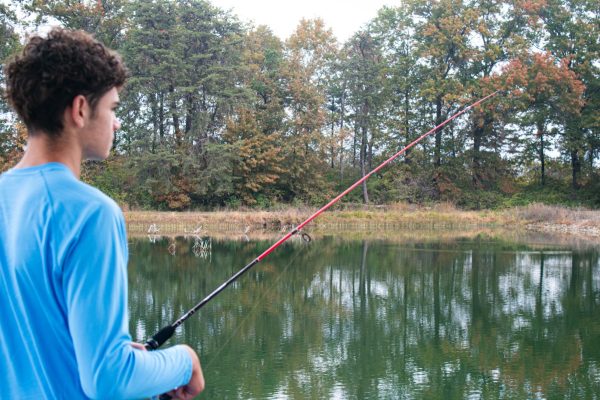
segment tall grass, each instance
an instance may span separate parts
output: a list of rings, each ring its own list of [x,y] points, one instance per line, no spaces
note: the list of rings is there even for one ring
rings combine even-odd
[[[529,205],[515,208],[512,212],[514,212],[517,219],[525,222],[536,223],[549,223],[573,225],[574,224],[587,226],[600,224],[600,212],[578,208],[569,208],[551,205],[547,205],[540,203],[533,203]]]
[[[312,232],[330,233],[341,232],[376,232],[382,233],[415,232],[421,230],[435,230],[439,232],[451,230],[455,232],[483,229],[536,230],[542,232],[558,232],[600,237],[600,212],[577,208],[568,208],[537,203],[500,211],[465,211],[458,209],[450,203],[443,203],[425,206],[401,203],[382,206],[344,205],[338,208],[329,210],[310,223],[305,229]],[[124,211],[128,230],[131,235],[143,235],[152,233],[149,228],[154,225],[158,228],[157,235],[184,235],[199,232],[203,235],[223,234],[227,236],[246,235],[249,231],[253,237],[261,232],[266,234],[287,232],[313,214],[317,209],[288,207],[270,211],[262,210],[224,210],[212,212],[168,212]]]
[[[578,208],[568,208],[537,203],[500,211],[466,211],[458,209],[450,203],[435,204],[428,206],[420,206],[403,203],[382,206],[346,205],[328,210],[305,227],[306,231],[322,234],[345,234],[370,232],[385,235],[389,233],[414,232],[425,230],[436,231],[438,235],[451,231],[455,233],[491,229],[496,231],[507,230],[515,231],[524,230],[565,234],[579,234],[592,237],[600,237],[600,212]],[[314,213],[317,209],[288,207],[270,211],[249,209],[241,210],[225,210],[210,212],[168,212],[146,211],[125,211],[125,218],[129,234],[134,235],[156,234],[161,235],[192,235],[197,234],[214,236],[241,237],[272,234],[279,235],[292,229]]]
[[[402,203],[382,206],[365,206],[355,205],[325,212],[311,223],[310,227],[324,229],[392,229],[399,226],[420,228],[457,228],[469,226],[480,226],[498,224],[499,214],[458,210],[453,205],[446,203],[425,207]],[[270,211],[258,210],[227,210],[211,212],[166,212],[126,211],[125,216],[128,228],[133,233],[145,233],[151,225],[155,224],[162,233],[189,233],[201,226],[205,231],[208,229],[235,233],[250,229],[285,230],[302,222],[316,211],[316,209],[304,208],[288,208]]]

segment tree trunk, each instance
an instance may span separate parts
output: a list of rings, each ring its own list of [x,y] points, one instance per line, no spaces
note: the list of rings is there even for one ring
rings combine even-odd
[[[485,166],[482,166],[481,149],[485,135],[491,133],[491,129],[493,122],[492,114],[483,112],[474,114],[473,142],[474,140],[473,149],[473,183],[476,185],[480,185],[482,181],[482,171]]]
[[[541,185],[544,186],[545,184],[545,155],[544,132],[544,126],[543,122],[539,121],[536,123],[537,127],[537,135],[539,136],[540,140],[539,154],[541,165]]]
[[[153,127],[151,147],[151,153],[155,153],[156,149],[157,137],[159,130],[159,114],[157,100],[157,95],[158,94],[154,93],[150,95],[150,103],[152,114],[152,121]]]
[[[344,124],[345,120],[345,93],[346,89],[344,83],[344,87],[342,93],[340,107],[340,122],[339,127],[341,132],[343,133]],[[340,181],[343,181],[344,175],[344,165],[343,161],[344,149],[344,145],[343,141],[344,139],[344,135],[341,135],[340,138],[339,162],[340,168]]]
[[[367,100],[364,100],[361,112],[362,114],[360,119],[361,121],[361,130],[362,130],[360,159],[361,169],[361,175],[363,178],[366,174],[366,166],[368,162],[368,134],[367,117],[369,114],[369,105]],[[362,184],[364,204],[368,204],[369,200],[366,182],[365,180]]]
[[[165,131],[164,110],[164,93],[161,92],[159,96],[159,124],[160,142],[163,143],[164,141]]]
[[[405,146],[411,143],[410,132],[410,124],[409,126],[410,121],[409,117],[410,105],[409,91],[407,89],[404,93],[404,126]],[[404,158],[404,162],[409,165],[410,162],[410,158],[409,156],[412,149],[408,149],[405,153]]]
[[[579,189],[579,185],[578,178],[580,174],[581,170],[581,162],[578,150],[572,150],[571,153],[572,176],[572,188],[575,190]]]
[[[357,153],[357,145],[359,133],[359,126],[358,122],[355,122],[354,127],[353,147],[353,157],[352,164],[353,168],[356,167]]]
[[[449,133],[447,134],[450,138],[451,146],[451,158],[456,160],[457,156],[457,150],[456,137],[454,134],[454,128],[451,124],[451,126],[447,128]]]
[[[174,94],[174,87],[172,84],[169,86],[170,102],[170,111],[172,115],[175,139],[177,145],[180,146],[182,142],[182,137],[180,127],[179,117],[177,111],[177,106]]]
[[[438,129],[435,134],[435,140],[434,163],[436,167],[441,166],[441,149],[442,129]],[[436,107],[436,119],[435,126],[439,125],[442,121],[442,108],[443,104],[442,97],[438,96],[435,103]]]
[[[196,107],[191,94],[187,94],[189,95],[186,95],[187,106],[185,122],[185,133],[188,134],[191,130],[192,129],[193,117],[196,111]]]
[[[367,142],[367,127],[363,124],[362,131],[362,136],[360,156],[361,175],[363,178],[366,174]],[[369,203],[369,200],[367,188],[366,181],[363,181],[362,186],[364,203],[367,204]]]
[[[340,132],[344,133],[343,132],[346,115],[346,82],[344,82],[344,86],[342,90],[342,96],[340,100]],[[344,135],[340,135],[340,180],[343,181],[344,179]]]
[[[578,190],[580,187],[579,179],[580,179],[582,164],[581,146],[582,140],[585,136],[585,135],[576,119],[571,118],[567,121],[566,128],[568,143],[568,148],[570,149],[570,153],[572,172],[572,186],[573,190]]]
[[[330,165],[331,169],[334,169],[335,151],[335,126],[334,109],[335,105],[334,98],[332,95],[331,100],[331,111],[333,115],[332,114],[331,123],[331,144],[330,148],[331,152],[331,160]]]
[[[483,126],[483,118],[478,112],[473,115],[474,124],[473,131],[473,151],[472,162],[473,166],[472,177],[472,181],[476,188],[478,187],[481,181],[481,160],[480,153],[484,127]]]

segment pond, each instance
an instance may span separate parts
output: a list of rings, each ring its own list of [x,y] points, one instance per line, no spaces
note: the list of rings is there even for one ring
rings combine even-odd
[[[198,349],[208,386],[200,398],[215,399],[592,399],[600,399],[600,248],[550,244],[529,245],[485,237],[437,241],[345,240],[331,236],[320,236],[308,244],[297,238],[283,245],[221,293],[182,325],[167,344],[186,343]],[[131,331],[140,342],[180,316],[271,245],[272,241],[218,240],[205,237],[169,239],[154,237],[130,240],[129,286]]]

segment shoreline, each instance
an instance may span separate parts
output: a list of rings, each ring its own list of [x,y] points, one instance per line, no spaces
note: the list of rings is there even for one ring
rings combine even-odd
[[[510,235],[516,232],[525,232],[567,237],[572,236],[600,244],[600,211],[580,210],[573,210],[552,206],[536,205],[498,211],[462,211],[446,205],[434,207],[421,207],[405,205],[397,205],[347,210],[326,211],[306,226],[305,231],[321,235],[362,233],[385,237],[415,231],[442,235],[454,232],[458,235],[483,233],[488,234],[501,233]],[[313,214],[317,210],[308,208],[294,209],[265,211],[259,210],[191,212],[124,211],[128,234],[132,236],[157,235],[166,236],[215,235],[220,237],[269,236],[276,236],[287,232]]]

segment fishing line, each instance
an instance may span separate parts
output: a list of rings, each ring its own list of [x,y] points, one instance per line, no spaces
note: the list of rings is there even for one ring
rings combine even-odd
[[[209,369],[210,365],[216,360],[217,360],[219,355],[223,350],[237,335],[243,325],[249,320],[250,316],[254,314],[259,305],[262,304],[262,300],[266,297],[266,294],[271,291],[263,291],[263,292],[250,311],[239,323],[237,327],[221,347],[217,351],[213,358],[208,362],[204,368]],[[290,265],[294,263],[300,254],[299,250],[291,259],[287,264],[280,272],[274,281],[270,286],[270,289],[274,287],[278,284],[282,277],[287,271]]]
[[[266,298],[267,291],[263,291],[257,302],[252,307],[249,313],[241,321],[237,326],[234,331],[218,350],[211,360],[202,367],[208,369],[212,364],[216,359],[217,361],[219,355],[223,350],[233,339],[238,333],[246,322],[255,311],[262,302],[265,296]],[[289,267],[299,256],[300,252],[297,252],[278,275],[270,287],[274,287],[278,284],[280,279],[285,273]],[[172,398],[169,394],[165,393],[154,397],[150,400],[168,400]],[[301,239],[305,242],[308,242],[312,240],[308,234],[302,234],[307,236],[310,240],[306,240],[303,235]]]
[[[247,271],[267,256],[283,243],[293,236],[301,232],[302,228],[328,209],[343,197],[385,166],[421,141],[459,116],[490,98],[500,93],[500,89],[476,101],[447,119],[427,132],[423,134],[386,160],[377,167],[361,178],[304,221],[290,231],[252,261],[245,266],[217,288],[172,324],[164,327],[152,337],[146,341],[145,346],[148,350],[153,350],[157,349],[173,335],[178,327],[213,298]]]

